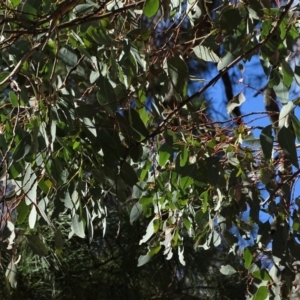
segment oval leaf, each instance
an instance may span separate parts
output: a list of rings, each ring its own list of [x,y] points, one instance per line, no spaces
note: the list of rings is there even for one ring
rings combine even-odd
[[[263,286],[262,286],[260,287],[259,287],[253,298],[253,300],[265,300],[268,296],[268,291],[267,287]]]
[[[272,151],[273,147],[274,138],[272,134],[272,125],[267,125],[262,131],[260,135],[260,141],[262,149],[265,159],[270,159],[272,155]]]
[[[31,148],[31,138],[30,134],[26,134],[26,136],[21,139],[21,140],[15,149],[14,153],[13,154],[13,159],[16,161],[18,161],[26,156],[29,152]]]
[[[295,141],[295,137],[290,129],[285,127],[283,127],[279,130],[278,135],[278,140],[279,144],[283,151],[285,155],[289,158],[291,162],[295,167],[299,168],[299,166],[296,148]]]
[[[142,207],[140,203],[138,202],[134,204],[131,210],[130,217],[130,222],[132,225],[134,221],[135,221],[141,216],[142,212]]]
[[[220,269],[220,272],[224,275],[231,275],[236,273],[236,270],[230,265],[222,265]]]
[[[159,8],[159,0],[146,0],[144,5],[143,12],[146,17],[150,18],[154,16],[157,12]]]
[[[31,248],[34,254],[36,254],[40,256],[45,256],[48,254],[48,250],[46,246],[37,235],[31,235],[27,234],[26,237]]]

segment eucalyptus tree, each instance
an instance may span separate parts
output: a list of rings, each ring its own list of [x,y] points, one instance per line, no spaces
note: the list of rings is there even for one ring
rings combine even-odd
[[[50,254],[63,257],[64,241],[75,235],[92,243],[96,231],[118,237],[126,223],[124,218],[144,233],[136,247],[139,255],[135,263],[143,269],[160,257],[174,265],[177,261],[184,267],[189,258],[186,250],[193,241],[195,251],[223,247],[240,263],[233,265],[225,263],[218,266],[223,275],[242,274],[247,282],[246,297],[256,299],[298,297],[299,223],[297,197],[292,191],[300,173],[295,137],[299,140],[300,124],[294,112],[299,100],[288,101],[292,82],[299,82],[299,67],[297,63],[297,51],[299,2],[290,1],[280,7],[255,1],[189,1],[168,0],[116,1],[67,0],[58,2],[31,0],[8,0],[0,4],[1,20],[1,63],[0,84],[2,104],[0,108],[1,129],[0,138],[1,154],[2,244],[10,253],[6,274],[10,286],[17,287],[16,275],[22,243],[27,243],[38,256],[45,257]],[[271,101],[267,112],[252,112],[253,117],[279,114],[270,104],[277,99],[281,105],[277,124],[261,128],[257,138],[250,121],[247,125],[238,107],[247,100],[242,91],[228,101],[228,120],[220,123],[208,115],[204,92],[221,80],[228,86],[228,70],[238,66],[242,89],[249,88],[244,82],[244,65],[254,57],[259,57],[268,82],[266,99]],[[213,62],[218,70],[210,81],[192,76],[189,67],[191,60],[204,67]],[[202,86],[193,94],[188,94],[191,80],[202,81]],[[118,206],[119,227],[108,221],[115,211]],[[51,232],[54,243],[50,244],[44,233],[45,228]],[[245,249],[240,241],[250,240]],[[264,220],[259,217],[262,211],[267,216]]]

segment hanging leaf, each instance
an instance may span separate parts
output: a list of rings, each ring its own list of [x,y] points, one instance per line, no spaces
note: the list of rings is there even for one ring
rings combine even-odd
[[[8,264],[8,266],[6,270],[5,275],[8,280],[9,283],[11,287],[15,289],[17,286],[17,269],[15,264],[13,260]]]
[[[26,204],[26,202],[25,201],[21,201],[17,208],[17,218],[18,224],[22,224],[26,219],[29,213],[30,206]]]
[[[180,165],[181,167],[185,166],[188,160],[188,150],[186,146],[183,146],[181,151],[180,154]]]
[[[274,138],[272,134],[272,125],[267,125],[262,131],[260,135],[260,142],[265,159],[271,159],[272,155],[272,151],[273,147]]]
[[[159,164],[160,166],[164,166],[169,159],[173,151],[172,147],[167,143],[166,142],[160,146],[159,151]]]
[[[97,94],[97,99],[100,105],[104,107],[105,110],[109,113],[113,114],[117,111],[118,107],[118,104],[116,95],[115,90],[112,86],[108,79],[104,77],[100,77],[97,81],[97,85],[98,85],[100,91]]]
[[[186,264],[184,258],[184,247],[178,247],[178,257],[180,262],[184,267]]]
[[[27,205],[29,205],[33,203],[36,203],[37,195],[37,178],[35,173],[33,172],[30,164],[28,164],[26,168],[26,169],[23,181],[23,189],[26,194],[25,195],[25,200]]]
[[[269,281],[270,279],[270,277],[267,271],[265,270],[257,270],[253,272],[252,273],[253,277],[254,277],[261,280],[265,281]]]
[[[15,161],[18,161],[25,157],[30,151],[31,149],[31,143],[32,143],[31,139],[31,135],[27,133],[21,140],[15,149],[14,154],[13,152],[13,157]]]
[[[155,219],[154,217],[148,225],[147,228],[146,233],[140,241],[139,243],[140,245],[147,242],[151,237],[154,233],[155,232],[154,228],[154,224],[155,220],[157,220],[156,216]]]
[[[212,51],[208,48],[204,46],[199,45],[195,47],[194,46],[193,50],[195,54],[198,58],[203,60],[207,62],[211,62],[218,63],[220,60],[220,58]]]
[[[88,130],[92,133],[93,136],[97,137],[97,132],[95,126],[95,125],[91,119],[87,118],[83,118],[83,122]]]
[[[124,110],[124,115],[128,121],[129,123],[133,128],[135,130],[141,134],[143,138],[144,138],[148,137],[149,133],[146,127],[141,119],[139,114],[138,113],[135,109],[130,109],[125,111]]]
[[[85,238],[85,235],[84,224],[83,222],[77,214],[75,214],[72,220],[72,228],[75,234],[78,236],[82,238]]]
[[[260,286],[256,292],[252,299],[255,300],[263,300],[267,299],[268,295],[268,290],[266,286]]]
[[[294,131],[298,140],[299,143],[300,141],[300,123],[297,117],[293,114],[290,115]]]
[[[130,215],[130,222],[133,226],[134,221],[135,221],[141,216],[142,212],[142,205],[138,202],[134,204],[131,210]]]
[[[9,97],[13,107],[18,107],[19,105],[18,97],[15,93],[11,91],[9,94]]]
[[[234,59],[233,55],[229,52],[227,52],[224,57],[222,57],[218,63],[217,67],[219,71],[223,69],[229,65]]]
[[[278,125],[279,129],[283,127],[283,126],[288,127],[289,125],[289,120],[290,116],[294,110],[295,106],[293,102],[291,101],[290,100],[287,104],[283,105],[283,106],[280,112],[279,117],[279,121]]]
[[[244,102],[245,102],[246,99],[243,93],[240,93],[231,100],[228,102],[227,107],[227,113],[230,115],[236,107],[238,107]]]
[[[294,73],[290,65],[284,60],[281,62],[283,77],[283,81],[285,85],[289,88],[291,85],[293,81],[294,77]]]
[[[56,229],[55,232],[55,249],[59,251],[61,251],[63,247],[64,243],[63,237],[61,231],[58,229]]]
[[[25,235],[32,250],[34,254],[36,254],[40,256],[45,256],[48,254],[48,250],[46,246],[39,237],[40,236],[35,235],[27,234]]]
[[[138,182],[138,178],[136,174],[136,173],[131,165],[125,161],[125,162],[122,163],[121,172],[121,176],[125,183],[132,187],[133,186]]]
[[[176,91],[180,94],[186,95],[187,82],[189,75],[188,69],[186,64],[182,59],[182,58],[178,56],[174,56],[167,61],[168,69],[168,74],[170,78],[171,82]]]
[[[32,205],[31,211],[29,215],[29,228],[32,229],[36,226],[35,225],[37,218],[37,213],[36,206],[34,205]]]
[[[278,135],[278,141],[280,146],[284,152],[285,155],[289,158],[291,162],[295,167],[299,168],[297,153],[295,142],[295,137],[290,129],[285,127],[283,127],[279,130]]]
[[[248,247],[244,249],[243,258],[244,256],[244,265],[246,269],[250,269],[249,268],[252,262],[253,257],[251,252]]]
[[[230,265],[222,265],[220,269],[220,272],[224,275],[231,275],[236,273],[237,271]]]
[[[160,3],[159,4],[159,0],[146,0],[144,5],[143,12],[146,17],[149,18],[153,17],[158,11]]]
[[[147,254],[145,255],[141,255],[138,260],[138,267],[142,266],[149,262],[151,260],[151,256]]]
[[[277,85],[274,85],[273,88],[274,92],[275,90],[276,95],[280,100],[283,105],[288,103],[289,95],[289,90],[287,86],[282,82],[284,81],[279,81],[281,82]]]
[[[75,67],[78,61],[78,57],[77,56],[74,52],[74,50],[73,50],[68,47],[62,47],[59,51],[59,58],[67,65],[71,67]]]

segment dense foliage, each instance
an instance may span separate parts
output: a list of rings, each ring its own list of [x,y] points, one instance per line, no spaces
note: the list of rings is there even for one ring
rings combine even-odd
[[[300,83],[300,69],[298,65],[299,5],[298,1],[284,3],[253,0],[249,1],[155,0],[136,1],[68,0],[59,1],[21,0],[7,0],[0,3],[0,94],[1,98],[0,117],[2,263],[7,281],[6,292],[13,288],[20,297],[40,298],[38,279],[43,277],[53,297],[91,297],[101,288],[103,298],[132,299],[193,297],[203,299],[210,297],[233,299],[240,296],[224,292],[224,275],[233,276],[243,289],[242,293],[249,299],[300,299],[298,266],[300,259],[299,229],[299,203],[294,187],[300,173],[297,146],[300,136],[300,123],[294,112],[299,100],[289,101],[291,85]],[[246,122],[239,106],[246,101],[244,90],[250,87],[259,94],[265,91],[246,85],[245,66],[253,58],[259,58],[265,77],[281,104],[278,123],[264,127],[252,127],[252,120],[273,113],[251,111]],[[220,102],[221,95],[215,94],[213,99],[206,99],[206,90],[220,82],[226,86],[228,120],[214,120],[209,112],[210,102]],[[233,68],[238,69],[240,90],[237,95],[233,95],[228,71]],[[212,79],[206,81],[205,72],[212,68],[217,71]],[[36,274],[30,265],[36,260]],[[74,279],[80,278],[81,290]],[[197,82],[197,92],[190,92]],[[192,68],[199,70],[196,77]]]

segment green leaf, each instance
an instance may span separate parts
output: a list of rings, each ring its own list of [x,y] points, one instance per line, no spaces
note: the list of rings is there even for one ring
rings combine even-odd
[[[97,84],[100,90],[97,94],[97,99],[101,106],[103,106],[106,111],[111,114],[113,114],[117,111],[118,107],[118,104],[116,96],[115,91],[108,79],[104,77],[101,77],[101,78],[97,80]]]
[[[244,265],[246,269],[250,269],[249,268],[251,265],[253,257],[251,252],[248,247],[244,249],[243,258],[244,256]]]
[[[208,217],[207,213],[204,213],[201,209],[197,211],[195,215],[195,220],[198,227],[202,229],[208,224]]]
[[[196,56],[201,59],[207,62],[211,62],[218,63],[220,60],[220,58],[212,51],[207,47],[199,45],[195,47],[194,46],[193,50]]]
[[[59,51],[59,57],[66,65],[71,67],[75,67],[78,61],[78,57],[77,56],[74,52],[73,50],[68,47],[62,47]]]
[[[151,256],[147,254],[145,255],[141,255],[138,260],[138,267],[142,266],[149,262],[151,260]]]
[[[55,232],[55,249],[58,250],[62,250],[64,243],[63,237],[61,231],[58,229],[56,229]]]
[[[268,290],[266,286],[260,286],[256,292],[252,299],[255,300],[263,300],[267,299],[268,295]]]
[[[9,94],[9,97],[13,107],[18,107],[19,105],[18,97],[15,93],[11,91]]]
[[[101,28],[97,28],[90,26],[87,31],[88,36],[90,36],[97,44],[102,45],[110,46],[112,44],[112,40],[111,39],[105,30]]]
[[[148,254],[151,258],[152,257],[157,254],[160,250],[161,249],[161,245],[157,245],[159,246],[151,247],[149,250]]]
[[[222,265],[220,269],[220,272],[224,275],[231,275],[236,273],[237,271],[230,265]]]
[[[223,69],[229,65],[234,59],[233,55],[229,52],[227,52],[224,57],[221,58],[217,66],[217,67],[219,71]]]
[[[21,201],[17,208],[17,218],[18,224],[22,224],[26,219],[29,213],[30,206],[26,204],[26,202],[25,201]]]
[[[15,289],[17,286],[17,269],[15,264],[13,260],[11,260],[6,270],[5,275],[9,282],[11,287]]]
[[[23,0],[11,0],[12,5],[15,7],[19,4],[21,4],[19,3]]]
[[[180,94],[186,95],[185,91],[187,86],[187,82],[189,75],[188,69],[186,64],[178,55],[169,59],[167,63],[168,67],[168,74],[170,78],[172,84],[177,92]]]
[[[265,270],[257,270],[252,273],[252,275],[256,278],[261,280],[266,281],[270,280],[270,277],[267,271]]]
[[[232,29],[236,29],[240,24],[242,20],[242,18],[238,9],[233,7],[234,6],[226,6],[222,11],[220,17],[219,16],[219,21],[221,28],[225,28],[223,29],[229,31]]]
[[[5,72],[1,72],[0,75],[0,82],[1,82],[6,79],[9,75],[11,73]],[[9,80],[8,82],[1,86],[0,87],[0,91],[4,90],[8,85],[9,84]]]
[[[191,177],[187,176],[183,177],[181,177],[180,180],[180,187],[184,190],[185,190],[191,186],[193,182],[193,179]]]
[[[145,205],[149,204],[153,202],[153,197],[151,196],[143,196],[139,199],[139,203],[143,205]]]
[[[227,107],[227,113],[230,115],[236,107],[238,107],[243,103],[247,100],[246,99],[243,93],[242,92],[240,93],[228,102]]]
[[[290,116],[292,123],[294,131],[298,140],[299,143],[300,141],[300,123],[297,117],[293,114],[290,115]]]
[[[29,215],[28,221],[29,225],[29,228],[32,229],[36,226],[35,225],[37,218],[37,210],[35,205],[32,205],[31,211]]]
[[[27,133],[21,140],[15,149],[14,153],[13,154],[13,159],[16,161],[18,161],[25,157],[30,151],[31,149],[32,140],[31,139],[31,135]]]
[[[137,28],[128,32],[127,35],[132,41],[139,39],[146,41],[151,37],[151,31],[145,28]]]
[[[40,179],[38,183],[39,188],[46,194],[48,194],[48,193],[52,187],[53,185],[51,181],[50,180],[43,177],[43,178]]]
[[[144,138],[148,137],[149,133],[138,113],[137,111],[133,109],[129,109],[124,112],[125,117],[126,117],[129,122],[129,123],[133,128],[135,130],[141,134]]]
[[[184,259],[184,247],[178,247],[178,257],[180,262],[184,267],[186,264],[186,263]]]
[[[208,205],[208,200],[209,196],[208,191],[204,191],[200,196],[200,198],[202,201],[202,209],[203,213],[206,213]]]
[[[83,118],[83,122],[86,128],[91,132],[94,137],[97,137],[97,131],[95,127],[95,125],[91,119],[87,118]]]
[[[126,183],[130,186],[134,186],[138,181],[138,177],[137,177],[136,173],[133,168],[129,163],[123,161],[121,171],[121,176],[125,183]]]
[[[260,135],[260,141],[262,149],[265,159],[271,159],[272,155],[272,151],[273,147],[274,138],[272,134],[272,125],[267,125],[262,131]]]
[[[146,0],[143,8],[143,12],[146,17],[149,18],[153,17],[158,11],[159,7],[159,0]]]
[[[279,130],[278,135],[278,142],[284,153],[290,160],[293,165],[298,168],[299,168],[297,153],[295,142],[295,137],[290,129],[285,127],[283,127]]]
[[[84,224],[80,217],[76,214],[75,214],[72,220],[72,228],[73,230],[76,235],[82,238],[85,238],[85,235]]]
[[[283,106],[280,112],[279,116],[279,120],[278,127],[281,128],[284,126],[287,127],[289,126],[289,119],[293,112],[295,108],[294,102],[290,101],[286,104],[284,105]]]
[[[36,203],[37,195],[37,178],[35,173],[33,172],[30,164],[28,164],[26,168],[25,174],[23,180],[23,189],[26,194],[25,199],[27,205],[29,205],[33,203]]]
[[[293,81],[294,77],[294,73],[290,65],[284,60],[281,62],[283,77],[283,81],[285,85],[289,88],[291,85]]]
[[[40,1],[36,0],[27,0],[22,7],[22,15],[23,19],[25,17],[31,20],[33,20],[37,13],[37,12],[41,5]]]
[[[273,171],[272,173],[271,170],[267,168],[262,168],[261,167],[260,172],[259,178],[263,184],[268,184],[270,181],[273,175]]]
[[[161,145],[158,152],[159,152],[159,165],[163,167],[169,159],[173,151],[172,147],[167,143],[165,141],[165,143]]]
[[[45,256],[48,254],[48,250],[46,246],[39,237],[40,236],[35,235],[27,234],[25,235],[30,246],[34,254],[36,254],[40,256]]]
[[[154,227],[154,223],[156,219],[157,221],[157,219],[155,216],[148,225],[147,228],[146,233],[140,241],[139,243],[140,245],[147,242],[151,237],[154,233],[155,232]]]
[[[142,213],[142,207],[140,203],[138,202],[134,204],[131,210],[130,215],[130,223],[133,224],[135,220],[136,221],[141,215]]]
[[[188,150],[186,146],[183,146],[181,151],[180,154],[180,165],[181,167],[185,166],[188,160]]]
[[[78,15],[92,10],[94,7],[94,5],[90,4],[81,4],[77,5],[74,9],[74,10]]]
[[[287,103],[288,103],[289,95],[289,89],[284,83],[281,79],[280,82],[278,85],[274,85],[273,88],[276,95],[280,100],[283,105]]]

